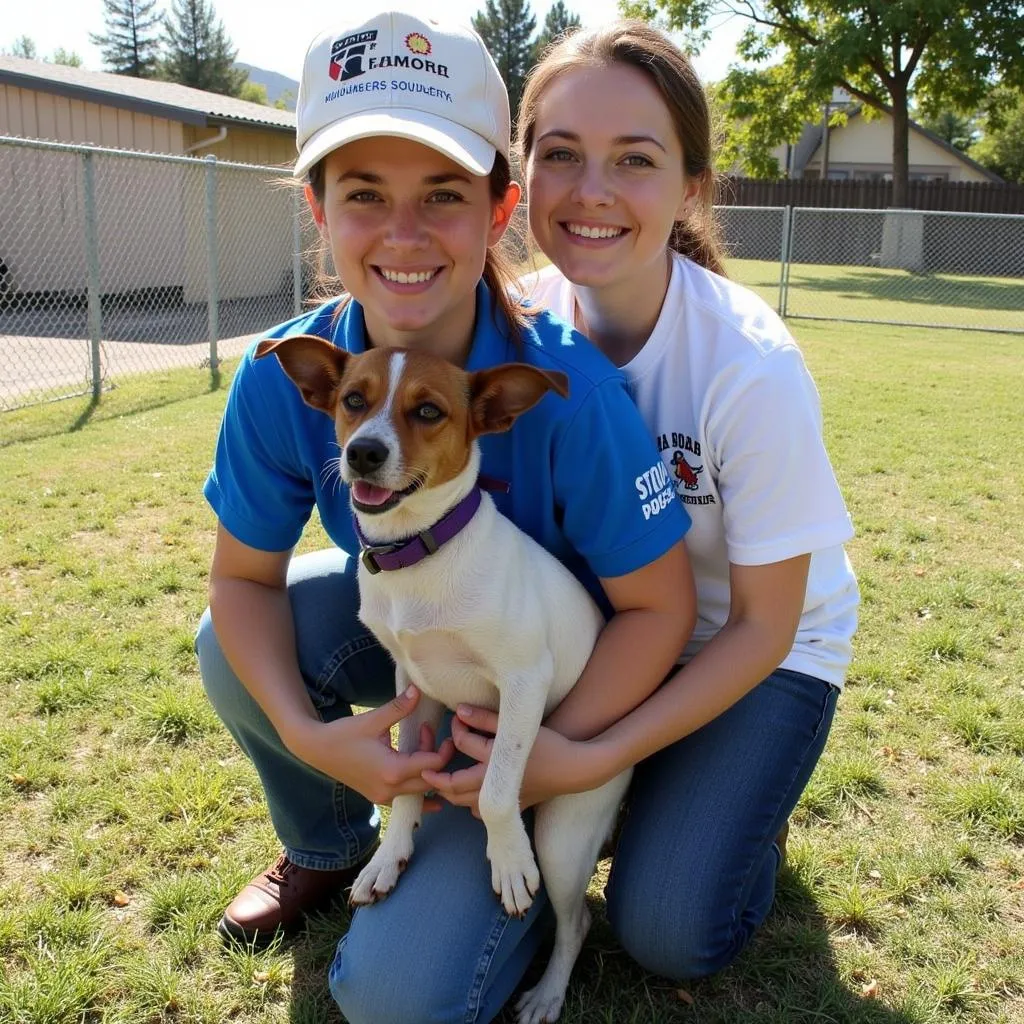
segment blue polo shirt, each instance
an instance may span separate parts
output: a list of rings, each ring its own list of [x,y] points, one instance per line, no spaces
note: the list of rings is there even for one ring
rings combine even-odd
[[[685,535],[691,521],[674,491],[654,443],[628,393],[623,375],[585,338],[547,311],[536,314],[516,342],[484,283],[477,290],[477,317],[466,369],[470,372],[513,360],[564,372],[570,380],[567,400],[551,393],[518,419],[509,432],[480,437],[483,473],[511,483],[509,494],[493,493],[498,509],[566,565],[608,609],[595,577],[622,576],[655,560]],[[216,447],[215,460],[203,492],[223,525],[237,539],[257,550],[284,551],[294,547],[315,505],[331,541],[350,554],[360,550],[352,526],[348,487],[341,482],[335,465],[339,455],[332,418],[306,405],[276,358],[253,359],[255,343],[246,351],[232,383]],[[338,317],[336,300],[267,332],[268,339],[313,333],[355,354],[366,349],[364,315],[359,304],[351,300]]]

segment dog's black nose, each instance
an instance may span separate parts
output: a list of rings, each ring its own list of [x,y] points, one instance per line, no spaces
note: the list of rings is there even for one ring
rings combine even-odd
[[[389,454],[388,448],[377,438],[354,438],[346,447],[346,457],[348,464],[353,470],[361,475],[367,475],[380,468],[386,460]]]

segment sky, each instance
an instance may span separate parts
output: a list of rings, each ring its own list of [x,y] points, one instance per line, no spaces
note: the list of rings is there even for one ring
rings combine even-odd
[[[214,6],[238,52],[237,60],[298,79],[307,44],[323,24],[328,5],[322,0],[213,0]],[[103,0],[0,0],[0,49],[9,51],[15,40],[26,34],[34,40],[40,55],[46,57],[59,48],[78,53],[87,69],[103,70],[99,49],[89,41],[89,32],[103,32]],[[744,25],[737,17],[716,27],[713,37],[696,61],[697,71],[706,82],[722,78],[728,65],[735,60],[735,46]],[[585,26],[596,25],[617,16],[617,0],[567,0],[566,6],[580,15]],[[438,7],[466,22],[484,5],[483,0],[436,0]],[[533,0],[531,5],[540,25],[550,5],[550,0]],[[171,0],[165,0],[162,6],[169,9]],[[339,5],[361,0],[340,0]]]

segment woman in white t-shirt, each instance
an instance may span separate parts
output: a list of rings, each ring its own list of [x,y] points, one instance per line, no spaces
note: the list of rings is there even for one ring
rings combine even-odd
[[[755,294],[726,279],[714,231],[711,126],[705,95],[688,59],[660,33],[639,22],[624,22],[567,37],[544,57],[527,84],[519,115],[519,139],[526,175],[531,232],[553,264],[523,282],[528,295],[574,324],[623,369],[693,524],[687,540],[698,589],[698,625],[674,675],[641,706],[598,735],[572,745],[574,785],[597,784],[629,764],[638,764],[606,892],[610,920],[623,946],[647,969],[668,977],[689,978],[714,973],[732,962],[771,909],[789,818],[824,746],[850,658],[858,604],[857,584],[842,546],[854,532],[823,444],[818,395],[794,340],[776,314]],[[561,740],[544,731],[534,750],[523,792],[548,795],[569,757]],[[463,727],[494,728],[494,716],[476,709],[455,726],[457,746],[483,760],[487,744]],[[459,774],[433,777],[452,801],[473,802],[472,778]]]

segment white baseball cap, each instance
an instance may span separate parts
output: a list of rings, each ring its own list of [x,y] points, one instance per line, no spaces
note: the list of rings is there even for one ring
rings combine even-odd
[[[475,175],[489,174],[497,151],[508,160],[510,148],[510,113],[506,87],[480,36],[468,26],[420,18],[403,11],[386,11],[373,16],[340,21],[331,29],[316,36],[305,56],[297,103],[297,159],[293,174],[300,177],[329,152],[349,142],[376,135],[397,136],[419,142],[441,152]]]

